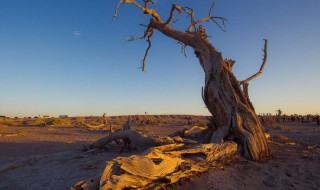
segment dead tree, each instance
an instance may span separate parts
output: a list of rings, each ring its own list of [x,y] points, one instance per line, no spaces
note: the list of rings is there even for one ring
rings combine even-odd
[[[268,159],[270,156],[270,150],[266,140],[263,127],[256,114],[253,106],[249,99],[248,86],[248,82],[257,77],[263,72],[267,57],[267,40],[264,38],[263,62],[259,71],[247,79],[239,82],[231,70],[235,62],[231,60],[224,60],[222,55],[208,40],[204,27],[200,25],[211,21],[217,25],[220,29],[224,30],[226,19],[221,17],[212,16],[212,11],[216,1],[212,3],[207,17],[196,20],[193,8],[173,4],[168,18],[164,21],[155,10],[151,8],[153,0],[141,0],[142,4],[135,0],[120,0],[115,9],[114,17],[118,17],[118,13],[119,9],[122,4],[131,4],[138,8],[145,14],[151,17],[142,36],[137,38],[132,38],[131,41],[139,39],[147,39],[148,45],[142,63],[142,70],[145,71],[147,56],[152,44],[151,40],[155,30],[160,32],[168,37],[178,41],[184,48],[188,46],[194,49],[194,52],[205,74],[205,85],[202,91],[202,96],[205,104],[212,115],[212,121],[205,133],[205,142],[220,143],[229,140],[237,142],[241,148],[244,156],[252,160],[257,160]],[[186,31],[180,31],[171,27],[176,13],[185,14],[190,17],[190,23]]]

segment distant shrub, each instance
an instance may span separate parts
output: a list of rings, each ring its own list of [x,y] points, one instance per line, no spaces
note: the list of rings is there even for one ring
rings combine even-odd
[[[44,120],[43,119],[39,119],[38,118],[30,120],[28,122],[29,125],[40,125],[40,126],[44,124]]]
[[[25,120],[21,122],[23,126],[24,125],[28,125],[28,121],[26,120]]]
[[[73,120],[73,124],[75,125],[79,125],[84,123],[85,118],[83,117],[77,117]]]
[[[2,133],[7,130],[8,126],[3,124],[0,124],[0,133]]]
[[[8,119],[0,121],[0,124],[10,126],[14,125],[17,123],[13,120],[11,119]]]
[[[270,117],[264,117],[264,124],[271,126],[272,125],[276,123],[276,120],[274,118]]]
[[[66,120],[61,118],[48,118],[50,119],[46,119],[45,121],[47,125],[68,125],[70,124],[69,121]]]

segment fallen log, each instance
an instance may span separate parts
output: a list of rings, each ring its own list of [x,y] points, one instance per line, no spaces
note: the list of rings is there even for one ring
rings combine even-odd
[[[124,140],[130,141],[131,146],[135,147],[144,148],[159,146],[169,144],[177,143],[192,144],[196,144],[197,142],[193,140],[186,139],[179,137],[162,137],[154,138],[143,135],[135,131],[129,130],[125,130],[121,131],[117,131],[108,135],[108,136],[104,137],[93,143],[88,147],[89,149],[98,148],[102,148],[108,144],[114,141],[117,141],[121,139],[126,139]]]
[[[187,135],[189,135],[191,132],[196,130],[197,129],[201,130],[202,131],[206,129],[207,129],[207,127],[199,126],[195,125],[188,129],[189,128],[182,129],[184,130],[174,132],[174,133],[168,135],[171,137],[179,136],[183,138]]]
[[[172,186],[182,181],[189,180],[194,176],[205,172],[218,163],[233,157],[237,154],[237,144],[233,142],[227,142],[220,145],[216,144],[205,144],[194,146],[186,146],[183,144],[171,144],[152,148],[145,151],[143,155],[135,155],[128,157],[119,157],[107,162],[107,165],[99,181],[99,186],[94,185],[86,190],[107,190],[112,189],[116,190],[127,189],[156,189],[160,187]],[[200,154],[206,157],[202,162],[196,157]],[[81,185],[90,180],[85,180]],[[94,181],[96,182],[96,177]]]
[[[101,124],[96,126],[88,124],[88,123],[83,122],[82,124],[86,127],[88,128],[95,129],[99,129],[106,126],[105,124]]]
[[[156,146],[157,141],[153,138],[144,136],[135,131],[129,130],[126,130],[122,131],[117,131],[108,135],[108,136],[102,138],[95,142],[90,145],[91,148],[101,148],[110,143],[119,139],[128,139],[137,146],[150,147]]]

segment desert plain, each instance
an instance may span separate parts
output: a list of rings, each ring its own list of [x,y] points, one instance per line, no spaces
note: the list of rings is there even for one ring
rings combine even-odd
[[[103,149],[93,152],[84,151],[84,147],[108,135],[110,131],[108,127],[90,127],[103,123],[103,117],[88,116],[84,117],[52,118],[46,119],[46,125],[43,124],[44,119],[12,119],[1,121],[0,130],[0,189],[9,190],[23,189],[30,190],[40,189],[57,190],[69,189],[78,182],[102,173],[106,166],[106,162],[119,157],[127,157],[141,154],[143,150],[121,151],[121,146],[113,142]],[[272,159],[262,162],[253,162],[239,156],[231,162],[221,165],[191,179],[166,188],[186,190],[193,189],[320,189],[320,128],[313,122],[302,123],[289,121],[283,122],[276,122],[271,119],[264,124],[272,154]],[[148,136],[165,136],[185,128],[189,128],[196,125],[205,126],[210,117],[204,116],[178,115],[141,115],[133,117],[139,119],[131,121],[131,129]],[[111,124],[117,131],[127,120],[128,116],[113,116],[107,118],[108,126]]]

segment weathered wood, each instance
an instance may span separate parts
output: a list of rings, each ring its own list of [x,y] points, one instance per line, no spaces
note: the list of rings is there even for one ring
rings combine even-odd
[[[69,189],[73,190],[98,190],[99,188],[101,176],[101,174],[100,174],[98,175],[97,175],[86,180],[80,181],[78,182]]]
[[[195,21],[193,8],[179,6],[174,4],[171,9],[169,19],[164,23],[155,10],[149,8],[148,4],[150,1],[143,6],[139,5],[135,0],[120,0],[120,3],[129,3],[134,5],[145,13],[151,16],[150,22],[146,26],[148,31],[157,30],[163,34],[187,46],[193,48],[205,75],[205,85],[203,91],[203,99],[206,106],[212,115],[213,120],[211,128],[216,130],[207,130],[210,134],[208,141],[219,143],[223,142],[226,137],[233,136],[233,140],[241,144],[242,152],[245,157],[254,160],[268,159],[271,155],[270,150],[265,137],[262,125],[256,114],[253,106],[249,99],[248,90],[248,82],[261,74],[266,64],[267,52],[267,40],[265,40],[264,55],[263,62],[259,71],[247,79],[241,82],[238,81],[232,72],[232,67],[235,61],[224,60],[222,54],[213,47],[207,39],[207,35],[203,27],[196,27],[200,24],[210,20],[217,24],[223,30],[224,30],[217,21],[221,21],[223,25],[226,20],[222,17],[215,17],[211,16],[214,3],[211,5],[208,16]],[[174,29],[170,25],[173,19],[175,9],[180,13],[184,12],[189,15],[191,19],[189,28],[186,32]],[[117,6],[115,15],[117,16],[119,6]],[[149,50],[150,44],[150,38],[148,38],[149,45],[147,50]],[[143,69],[145,66],[145,58],[144,56]],[[242,90],[240,84],[245,84]],[[194,29],[194,33],[190,31]]]
[[[171,137],[179,136],[183,138],[187,135],[191,133],[193,131],[198,130],[196,129],[203,130],[207,129],[207,127],[199,126],[195,125],[188,129],[189,128],[182,129],[184,130],[174,132],[174,133],[168,135]]]
[[[151,149],[141,156],[135,155],[128,157],[119,157],[107,163],[107,165],[100,179],[100,190],[115,189],[156,189],[160,187],[164,187],[175,184],[183,180],[192,178],[194,176],[207,171],[211,167],[217,165],[221,160],[225,160],[235,155],[237,150],[237,143],[229,142],[221,145],[213,144],[206,144],[197,146],[190,149],[181,145],[166,145],[163,147],[159,147]],[[206,158],[202,161],[192,161],[192,156],[196,156],[201,152]],[[184,150],[171,151],[177,148]],[[188,156],[187,160],[184,156]]]
[[[95,129],[99,129],[106,126],[104,125],[106,124],[95,125],[97,126],[86,123],[83,123],[84,126],[88,128]]]
[[[125,130],[123,131],[118,131],[108,135],[108,136],[102,138],[90,145],[91,148],[101,148],[110,143],[113,141],[120,139],[127,139],[129,140],[137,146],[146,147],[151,147],[156,146],[157,142],[156,140],[150,137],[144,136],[135,131],[129,130]]]
[[[120,131],[122,130],[109,134],[109,135],[98,140],[87,147],[87,145],[85,150],[96,148],[102,148],[108,144],[114,141],[119,141],[117,140],[125,139],[130,142],[131,145],[135,147],[144,148],[159,146],[169,144],[178,143],[191,144],[195,144],[198,142],[197,141],[186,139],[179,137],[162,137],[154,138],[143,135],[135,131],[129,130]]]

